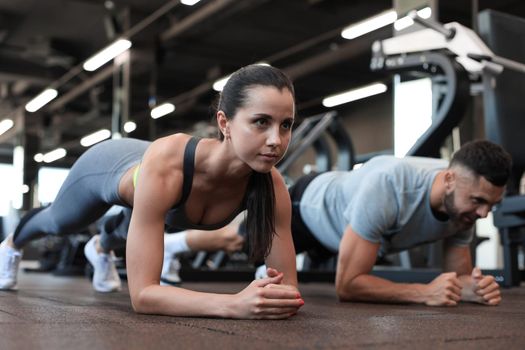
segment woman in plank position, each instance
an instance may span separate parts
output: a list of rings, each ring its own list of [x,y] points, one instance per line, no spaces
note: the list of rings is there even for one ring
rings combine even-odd
[[[0,289],[15,288],[21,249],[29,242],[45,235],[73,233],[98,219],[114,204],[129,208],[129,227],[125,224],[105,230],[86,245],[86,255],[95,268],[94,285],[98,291],[111,291],[120,289],[120,281],[112,260],[112,244],[127,235],[127,271],[129,291],[134,310],[139,313],[185,316],[204,316],[234,318],[284,319],[294,315],[304,303],[297,289],[295,254],[290,232],[291,210],[290,200],[284,181],[274,166],[284,156],[290,140],[295,111],[293,86],[288,78],[275,67],[252,65],[240,69],[231,76],[220,96],[215,116],[221,134],[219,139],[198,139],[179,133],[150,142],[132,139],[109,140],[92,147],[77,160],[53,203],[46,208],[29,212],[20,222],[13,235],[8,236],[0,246]],[[170,286],[161,286],[159,282],[163,258],[163,242],[165,225],[182,229],[215,229],[225,226],[242,210],[247,210],[248,241],[254,260],[266,259],[269,278],[254,281],[237,294],[202,293]]]

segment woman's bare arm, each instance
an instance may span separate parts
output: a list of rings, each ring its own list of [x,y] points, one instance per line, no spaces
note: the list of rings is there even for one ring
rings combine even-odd
[[[153,143],[144,157],[134,199],[134,208],[127,240],[127,258],[128,282],[132,305],[135,311],[141,313],[181,316],[204,316],[234,318],[264,318],[269,319],[286,318],[294,314],[301,303],[297,298],[297,292],[263,287],[269,284],[279,284],[284,279],[282,275],[253,282],[241,292],[233,295],[197,292],[175,287],[159,285],[163,254],[164,217],[167,211],[180,197],[182,174],[172,175],[178,171],[168,162],[163,153],[166,146]],[[184,150],[185,140],[180,140],[180,145],[168,145]]]
[[[297,279],[295,251],[291,231],[291,202],[287,188],[281,175],[275,168],[272,172],[273,178],[276,203],[275,212],[275,224],[276,234],[273,239],[271,251],[266,260],[266,264],[268,268],[272,268],[284,274],[283,284],[294,286],[296,289],[298,284]]]

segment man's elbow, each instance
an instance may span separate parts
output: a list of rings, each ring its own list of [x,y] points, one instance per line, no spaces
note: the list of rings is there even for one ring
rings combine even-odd
[[[354,281],[350,281],[346,283],[337,282],[336,285],[336,293],[339,300],[339,301],[344,302],[358,301],[359,297],[357,293],[356,294],[356,289],[352,282]]]

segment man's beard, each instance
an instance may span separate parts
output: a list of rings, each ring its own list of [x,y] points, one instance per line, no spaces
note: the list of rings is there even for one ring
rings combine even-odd
[[[449,194],[445,194],[444,201],[444,206],[447,214],[450,220],[454,226],[461,230],[466,230],[471,228],[475,223],[476,219],[478,219],[477,215],[461,214],[457,208],[454,203],[455,191],[453,191]],[[468,222],[464,220],[466,218],[470,219],[473,222]]]

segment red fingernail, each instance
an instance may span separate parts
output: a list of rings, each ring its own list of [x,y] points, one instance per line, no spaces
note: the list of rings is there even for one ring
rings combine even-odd
[[[296,298],[301,298],[301,297],[300,293],[297,293],[296,296]]]
[[[306,304],[305,303],[303,299],[300,299],[301,306],[302,305]]]

